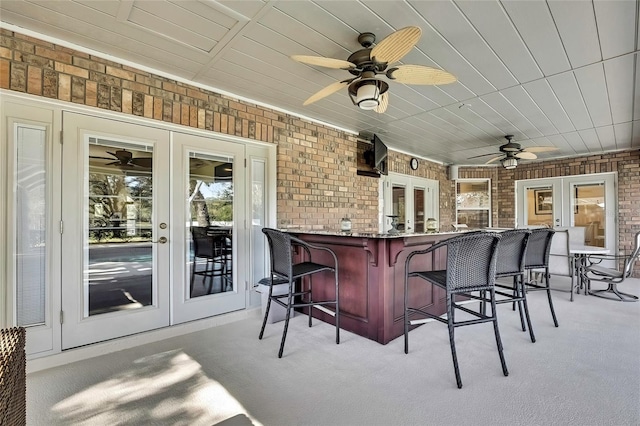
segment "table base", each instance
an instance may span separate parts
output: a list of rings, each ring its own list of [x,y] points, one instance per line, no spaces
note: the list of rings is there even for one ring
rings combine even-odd
[[[594,296],[617,301],[630,302],[638,302],[638,296],[618,291],[616,284],[608,284],[608,288],[603,290],[589,291],[589,294]]]

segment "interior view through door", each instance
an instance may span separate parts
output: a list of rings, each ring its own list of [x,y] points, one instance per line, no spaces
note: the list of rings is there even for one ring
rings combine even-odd
[[[244,267],[247,255],[238,260],[238,253],[246,253],[245,232],[245,145],[175,132],[173,154],[173,193],[175,197],[174,222],[182,225],[174,227],[172,234],[174,259],[182,260],[174,262],[174,279],[172,323],[178,323],[246,308],[245,282],[247,274]]]
[[[385,203],[385,217],[382,222],[384,226],[381,232],[400,232],[413,233],[436,232],[438,224],[438,190],[439,186],[437,181],[421,178],[411,177],[390,173],[383,184],[385,189],[383,196]]]
[[[546,179],[529,180],[517,182],[518,204],[518,226],[544,226],[556,228],[567,227],[585,227],[585,244],[609,249],[611,253],[615,252],[617,232],[616,228],[615,175],[608,173],[570,177]]]
[[[169,132],[149,127],[65,112],[63,116],[63,197],[62,218],[63,226],[62,249],[62,349],[69,348],[123,336],[169,325],[169,273],[170,269],[169,212],[169,173]]]

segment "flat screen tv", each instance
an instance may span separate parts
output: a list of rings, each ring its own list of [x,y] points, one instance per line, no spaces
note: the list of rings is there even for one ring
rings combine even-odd
[[[388,175],[387,162],[387,147],[374,133],[373,140],[373,145],[374,157],[373,166],[376,171],[381,174]]]

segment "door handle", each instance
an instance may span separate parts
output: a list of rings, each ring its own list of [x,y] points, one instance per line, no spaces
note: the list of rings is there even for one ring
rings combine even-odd
[[[159,241],[152,241],[152,243],[157,243],[164,244],[168,242],[166,241],[168,241],[166,237],[161,237],[157,240]]]

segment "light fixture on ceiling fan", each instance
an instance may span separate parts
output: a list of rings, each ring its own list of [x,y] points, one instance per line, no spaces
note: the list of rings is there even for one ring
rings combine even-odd
[[[389,66],[404,57],[416,44],[420,39],[422,31],[419,27],[409,26],[395,32],[386,37],[373,47],[375,40],[375,35],[369,32],[360,34],[357,40],[363,48],[351,54],[347,60],[301,55],[291,55],[292,60],[306,64],[346,70],[356,77],[336,82],[320,90],[307,99],[303,105],[308,105],[332,94],[347,86],[352,103],[364,110],[373,110],[379,113],[385,113],[389,103],[389,84],[376,76],[381,74],[394,81],[405,84],[428,85],[439,85],[452,83],[457,81],[456,77],[446,71],[421,65],[401,65]]]
[[[514,169],[517,167],[518,163],[517,158],[513,156],[508,156],[502,160],[502,164],[505,169]]]

